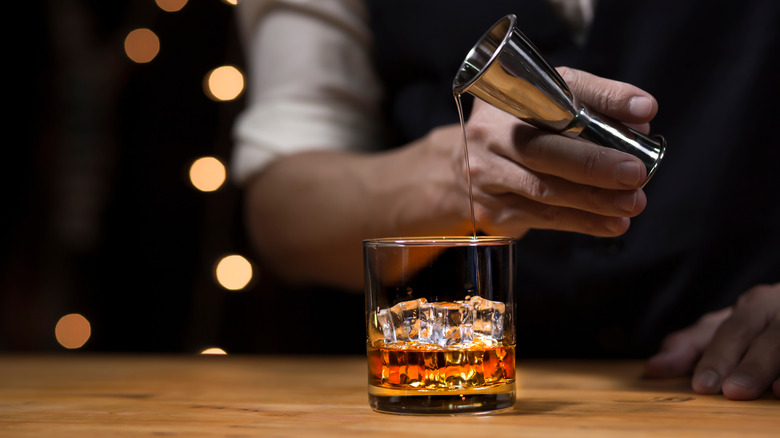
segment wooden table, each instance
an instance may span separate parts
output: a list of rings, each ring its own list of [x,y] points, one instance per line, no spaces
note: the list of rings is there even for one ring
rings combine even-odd
[[[718,395],[696,395],[690,391],[687,379],[649,380],[641,379],[641,362],[529,361],[519,362],[518,400],[513,409],[492,415],[436,416],[405,416],[376,413],[367,408],[366,361],[361,357],[342,358],[241,356],[149,356],[64,354],[45,356],[0,356],[0,437],[112,437],[116,436],[257,437],[376,437],[383,436],[460,437],[634,437],[638,436],[683,437],[780,437],[780,401],[769,395],[760,400],[744,402],[729,401]]]

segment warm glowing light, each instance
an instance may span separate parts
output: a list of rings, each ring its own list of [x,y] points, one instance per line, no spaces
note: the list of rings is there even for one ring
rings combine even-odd
[[[210,71],[206,76],[204,82],[204,91],[212,100],[221,101],[228,101],[236,98],[244,91],[244,76],[235,66],[221,66]]]
[[[238,0],[221,0],[225,3],[229,5],[234,6],[238,4]]]
[[[146,28],[140,28],[132,31],[126,36],[124,45],[126,54],[131,60],[137,63],[147,63],[154,59],[159,52],[160,46],[158,37],[154,32]]]
[[[227,355],[227,354],[223,349],[215,347],[211,347],[204,350],[199,353],[202,355]]]
[[[222,186],[226,179],[226,170],[221,161],[213,157],[203,157],[194,161],[191,166],[189,172],[190,180],[194,187],[204,192],[209,192],[217,190]]]
[[[156,4],[163,10],[167,12],[175,12],[180,10],[186,5],[188,0],[155,0]]]
[[[55,328],[55,336],[58,342],[64,347],[68,349],[76,349],[82,347],[87,341],[91,334],[91,328],[87,319],[81,315],[76,313],[66,315],[60,318]]]
[[[216,278],[220,285],[226,289],[231,290],[242,290],[251,280],[253,275],[252,266],[248,260],[240,255],[230,255],[221,259],[216,266]]]

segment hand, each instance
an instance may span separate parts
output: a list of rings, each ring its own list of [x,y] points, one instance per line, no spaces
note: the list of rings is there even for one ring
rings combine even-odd
[[[594,145],[584,141],[542,131],[476,99],[467,127],[475,213],[480,229],[488,234],[522,236],[530,227],[580,232],[598,236],[618,236],[628,229],[631,217],[638,215],[646,206],[646,197],[640,188],[646,177],[646,170],[638,159],[622,152]],[[601,78],[569,68],[559,68],[559,72],[581,102],[595,110],[645,132],[649,130],[649,122],[657,111],[657,104],[651,95],[631,85]]]
[[[670,377],[686,375],[693,370],[692,387],[698,393],[709,394],[722,392],[726,398],[737,400],[755,399],[763,395],[770,387],[776,397],[780,397],[780,283],[771,286],[765,285],[754,287],[742,295],[734,306],[705,315],[695,325],[670,335],[664,340],[660,352],[648,360],[645,374],[650,377]]]

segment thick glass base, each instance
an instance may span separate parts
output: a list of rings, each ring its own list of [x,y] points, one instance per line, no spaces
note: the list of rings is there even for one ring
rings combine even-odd
[[[497,387],[465,390],[437,391],[425,391],[393,390],[369,385],[369,404],[372,409],[380,412],[402,414],[434,414],[444,415],[489,413],[504,409],[511,408],[515,402],[514,383]]]

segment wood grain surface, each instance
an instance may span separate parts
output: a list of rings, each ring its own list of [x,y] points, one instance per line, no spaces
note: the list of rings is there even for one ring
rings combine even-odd
[[[426,437],[505,436],[532,437],[780,437],[780,401],[770,395],[748,402],[729,401],[718,395],[698,395],[691,392],[687,379],[649,380],[641,378],[642,362],[544,361],[518,362],[517,402],[513,409],[490,415],[432,416],[407,416],[376,413],[367,407],[366,360],[361,357],[171,356],[93,355],[0,356],[0,437],[108,437],[133,436],[240,437],[379,437],[422,436]]]

